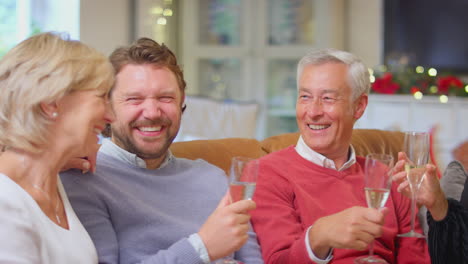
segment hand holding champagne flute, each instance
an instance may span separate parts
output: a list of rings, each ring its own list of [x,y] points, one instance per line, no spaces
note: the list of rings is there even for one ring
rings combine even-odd
[[[229,176],[229,191],[232,203],[242,200],[251,200],[253,196],[256,187],[256,183],[258,174],[258,160],[252,158],[242,157],[233,157],[232,159],[230,171]],[[240,262],[231,257],[226,257],[214,262],[217,264],[238,264],[242,262]]]
[[[410,237],[423,238],[426,237],[422,234],[415,232],[414,227],[415,227],[416,209],[416,199],[419,189],[424,177],[425,170],[425,166],[428,162],[429,158],[429,134],[424,132],[406,132],[404,142],[404,151],[406,154],[408,159],[405,165],[405,169],[411,193],[411,230],[408,232],[403,234],[399,234],[400,237]]]
[[[391,183],[391,169],[393,166],[393,158],[391,155],[383,154],[375,154],[373,153],[366,156],[365,169],[364,189],[367,203],[369,208],[379,209],[384,207],[390,193]],[[355,264],[376,263],[387,263],[385,260],[378,258],[373,255],[373,242],[369,247],[369,255],[358,258],[354,261]]]

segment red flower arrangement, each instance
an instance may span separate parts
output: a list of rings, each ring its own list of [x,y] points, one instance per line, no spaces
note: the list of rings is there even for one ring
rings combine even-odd
[[[437,76],[431,76],[423,71],[416,72],[414,69],[407,67],[399,67],[397,72],[389,70],[385,67],[380,67],[380,71],[379,69],[373,71],[373,77],[375,78],[372,84],[371,92],[381,94],[414,94],[417,92],[427,95],[445,95],[468,96],[468,92],[467,89],[462,89],[466,86],[457,76],[442,73]]]
[[[400,89],[400,85],[398,83],[394,82],[393,81],[393,74],[388,72],[385,72],[382,77],[375,80],[376,81],[372,84],[372,88],[375,92],[383,94],[394,94]]]
[[[448,76],[444,77],[440,77],[436,79],[438,80],[436,81],[439,93],[447,95],[452,87],[453,90],[454,89],[459,89],[463,88],[463,84],[460,79],[457,78],[453,76]]]

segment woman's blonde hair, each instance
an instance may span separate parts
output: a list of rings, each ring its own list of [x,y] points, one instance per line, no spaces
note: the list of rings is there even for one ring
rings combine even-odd
[[[105,56],[94,49],[78,41],[70,40],[66,36],[54,33],[43,33],[31,37],[20,43],[8,52],[0,61],[0,146],[34,152],[40,152],[48,139],[48,126],[52,121],[44,112],[41,107],[41,103],[52,103],[73,91],[82,90],[98,89],[104,93],[108,92],[113,85],[115,80],[113,67]]]

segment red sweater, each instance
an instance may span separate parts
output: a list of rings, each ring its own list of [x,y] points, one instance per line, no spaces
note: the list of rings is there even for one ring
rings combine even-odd
[[[257,233],[265,263],[273,263],[282,264],[291,263],[298,264],[313,263],[308,255],[305,243],[305,235],[308,228],[319,218],[336,213],[354,206],[360,206],[367,207],[364,191],[364,177],[363,170],[365,159],[357,156],[357,162],[349,168],[343,171],[324,168],[304,159],[295,150],[293,146],[260,158],[259,176],[254,197],[257,207],[251,214],[254,229]],[[425,239],[405,238],[395,237],[400,233],[405,233],[410,230],[410,200],[398,193],[394,183],[386,205],[390,212],[386,215],[383,235],[375,240],[374,253],[385,259],[391,264],[396,263],[400,264],[411,263],[417,264],[430,263],[429,256]],[[359,251],[347,249],[334,249],[333,258],[329,263],[352,263],[356,257],[367,255],[368,251]],[[422,232],[417,220],[416,231]]]

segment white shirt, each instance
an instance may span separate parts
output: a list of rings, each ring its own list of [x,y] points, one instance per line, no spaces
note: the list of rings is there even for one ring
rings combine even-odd
[[[101,152],[114,157],[125,162],[132,164],[137,167],[144,168],[142,169],[147,169],[145,160],[139,157],[135,154],[128,151],[120,147],[108,138],[102,138],[101,142],[102,144],[99,150]],[[173,158],[172,152],[169,149],[165,158],[161,164],[158,169],[165,167]]]
[[[71,206],[63,188],[60,178],[58,178],[58,186],[60,195],[64,205],[69,226],[69,230],[63,228],[57,225],[47,217],[33,198],[28,193],[12,180],[4,174],[0,174],[0,263],[65,263],[69,264],[94,263],[98,263],[97,253],[92,241],[77,217]]]
[[[348,161],[343,164],[341,168],[337,169],[335,164],[333,160],[329,159],[328,158],[313,150],[307,145],[301,136],[300,136],[296,145],[295,149],[298,154],[305,159],[315,164],[323,167],[332,169],[342,171],[352,166],[356,161],[356,157],[354,149],[351,145],[350,147]]]
[[[341,168],[337,169],[334,161],[330,159],[311,149],[305,142],[301,136],[300,136],[295,148],[296,152],[302,157],[307,160],[315,164],[323,167],[332,169],[340,171],[344,170],[352,166],[356,161],[356,157],[354,149],[351,145],[350,147],[349,154],[349,158],[347,162],[345,162]],[[307,230],[305,238],[305,245],[310,259],[315,262],[319,264],[325,264],[329,262],[333,257],[333,248],[325,259],[321,259],[316,256],[313,252],[310,246],[309,239],[308,240],[310,230],[312,227],[311,225]]]

